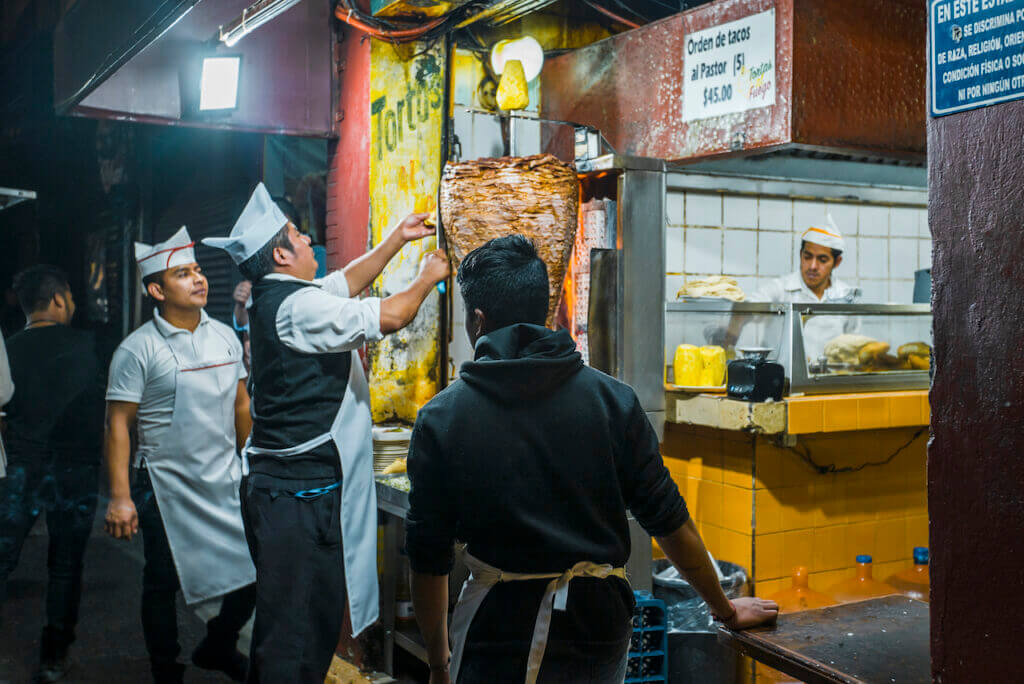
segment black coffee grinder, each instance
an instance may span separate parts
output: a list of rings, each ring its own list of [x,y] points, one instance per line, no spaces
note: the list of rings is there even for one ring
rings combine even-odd
[[[727,393],[729,398],[750,402],[763,402],[769,399],[780,401],[783,395],[785,376],[784,367],[780,364],[766,360],[771,349],[759,347],[755,348],[738,348],[741,358],[728,362]]]

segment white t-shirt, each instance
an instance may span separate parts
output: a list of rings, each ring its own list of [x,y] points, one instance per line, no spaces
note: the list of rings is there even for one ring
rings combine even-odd
[[[184,362],[190,365],[227,358],[237,359],[238,379],[243,380],[247,375],[242,359],[242,347],[235,334],[229,327],[211,318],[202,310],[200,323],[194,332],[171,325],[155,311],[153,320],[139,327],[120,344],[112,358],[106,395],[106,401],[121,401],[139,404],[137,415],[139,438],[139,457],[158,447],[164,434],[171,424],[175,400],[176,360],[168,345],[173,345],[174,350]],[[234,424],[224,427],[234,432]]]
[[[278,309],[275,321],[279,338],[288,347],[301,353],[334,353],[358,349],[366,343],[380,340],[383,336],[380,329],[380,299],[376,297],[349,298],[349,289],[343,270],[338,270],[323,278],[312,281],[303,281],[288,275],[275,273],[264,277],[269,280],[295,281],[314,286],[301,289],[287,296]]]

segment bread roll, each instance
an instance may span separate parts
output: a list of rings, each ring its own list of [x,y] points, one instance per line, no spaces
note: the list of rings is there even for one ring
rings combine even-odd
[[[854,365],[858,362],[858,353],[866,344],[877,342],[872,338],[857,334],[843,334],[829,341],[824,348],[824,354],[830,363]]]
[[[908,355],[907,360],[913,369],[918,370],[930,370],[930,356],[915,354],[912,353]]]
[[[906,358],[912,354],[920,356],[930,356],[931,352],[930,346],[923,342],[912,342],[900,346],[898,349],[898,355],[902,358]]]
[[[864,345],[858,350],[858,361],[862,366],[877,365],[884,365],[883,357],[889,349],[890,345],[884,342],[875,341]]]

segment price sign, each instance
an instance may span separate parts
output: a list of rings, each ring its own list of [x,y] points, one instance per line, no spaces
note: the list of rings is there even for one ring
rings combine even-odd
[[[775,104],[775,9],[686,35],[684,47],[684,84],[683,121],[691,121],[741,112],[751,109]]]
[[[931,115],[935,117],[1024,97],[1024,0],[932,0],[929,13],[930,103]]]

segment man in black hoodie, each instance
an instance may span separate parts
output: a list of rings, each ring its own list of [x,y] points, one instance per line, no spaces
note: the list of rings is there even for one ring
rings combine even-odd
[[[700,537],[661,458],[657,438],[632,388],[584,365],[568,332],[544,328],[548,298],[548,274],[533,245],[523,236],[515,235],[493,240],[465,257],[458,274],[467,313],[466,331],[475,347],[475,360],[462,366],[459,379],[420,410],[410,445],[408,464],[412,486],[406,531],[416,617],[427,643],[432,682],[623,682],[632,625],[633,597],[622,569],[630,554],[627,508],[709,604],[714,615],[735,629],[774,620],[776,604],[754,598],[726,599]],[[447,634],[448,575],[453,563],[453,540],[467,542],[467,561],[473,575],[463,590],[453,620],[451,654]]]

